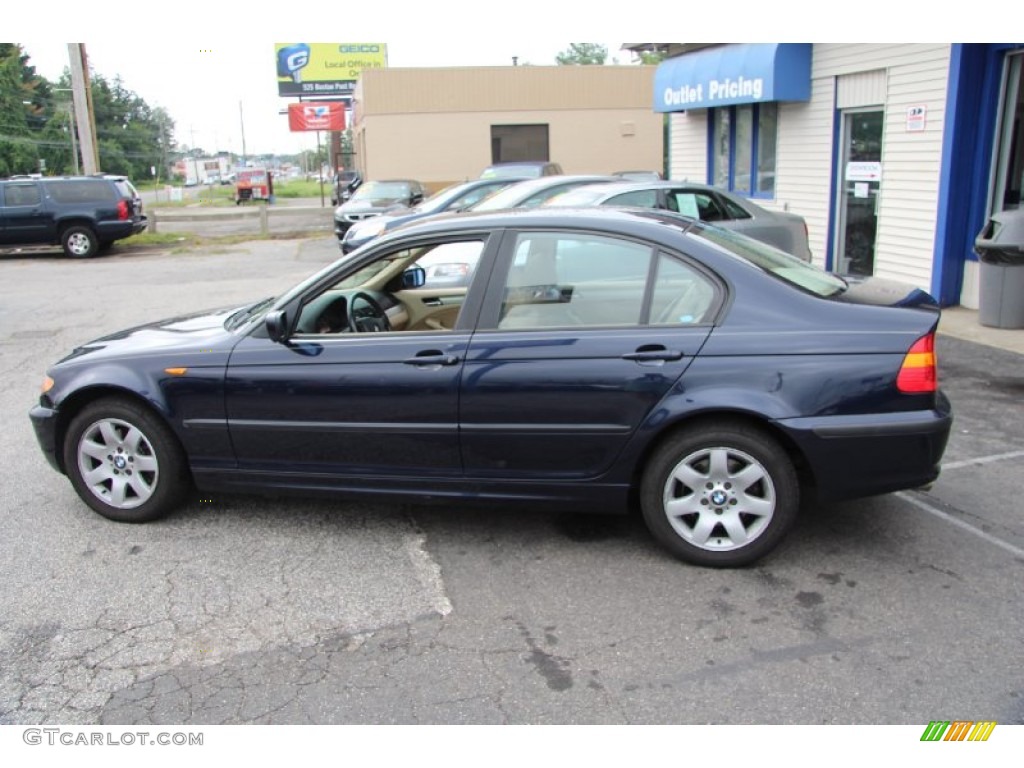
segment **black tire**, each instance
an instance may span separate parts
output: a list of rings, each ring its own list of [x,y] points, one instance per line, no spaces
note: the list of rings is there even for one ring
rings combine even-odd
[[[677,557],[692,564],[709,567],[740,567],[750,565],[765,556],[779,544],[796,520],[800,502],[800,485],[791,459],[778,442],[760,430],[742,423],[728,423],[721,425],[705,425],[682,431],[671,437],[653,455],[644,470],[641,488],[641,506],[645,522],[654,537]]]
[[[177,507],[193,487],[184,453],[175,435],[165,423],[142,405],[120,398],[108,398],[91,403],[72,419],[63,446],[64,467],[79,497],[96,512],[118,522],[142,523],[163,517]]]
[[[75,225],[67,228],[61,233],[61,245],[66,255],[72,258],[91,258],[99,253],[99,240],[91,228],[85,225]]]

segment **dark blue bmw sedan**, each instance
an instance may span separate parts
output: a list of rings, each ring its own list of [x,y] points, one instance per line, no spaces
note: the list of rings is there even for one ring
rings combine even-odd
[[[252,304],[133,328],[81,346],[49,370],[31,418],[44,454],[91,508],[114,521],[141,522],[164,516],[196,489],[206,492],[306,493],[415,501],[523,503],[536,507],[622,513],[636,503],[654,537],[680,559],[704,566],[746,566],[773,550],[793,524],[802,498],[848,499],[921,486],[935,480],[952,423],[950,404],[938,389],[934,342],[940,311],[931,297],[915,288],[874,278],[843,279],[739,234],[670,213],[597,209],[536,209],[436,218],[413,224],[330,266],[280,296]]]

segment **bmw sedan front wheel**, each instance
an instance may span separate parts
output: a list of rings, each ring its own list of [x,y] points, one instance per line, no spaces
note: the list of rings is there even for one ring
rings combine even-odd
[[[698,565],[712,567],[737,567],[749,565],[766,555],[778,545],[795,521],[799,504],[799,484],[791,459],[777,441],[761,431],[737,422],[719,427],[708,425],[683,431],[673,436],[653,455],[644,472],[641,491],[642,510],[646,524],[656,539],[680,559]]]
[[[105,399],[89,404],[71,422],[64,444],[64,467],[77,493],[93,510],[110,519],[121,522],[146,522],[164,516],[180,503],[191,486],[187,465],[182,449],[170,428],[141,405],[122,399]]]

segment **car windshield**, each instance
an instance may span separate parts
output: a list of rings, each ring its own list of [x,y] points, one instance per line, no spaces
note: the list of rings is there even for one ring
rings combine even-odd
[[[462,186],[461,184],[454,184],[440,190],[413,207],[412,210],[417,211],[426,211],[433,210],[442,206],[455,194],[455,190]]]
[[[354,201],[359,200],[388,199],[396,199],[408,197],[410,193],[410,189],[409,184],[402,182],[368,182],[360,186],[351,199]]]
[[[845,292],[847,284],[842,278],[803,261],[769,245],[731,231],[711,226],[696,226],[686,231],[686,236],[698,238],[722,251],[743,260],[776,278],[822,297],[831,297]]]
[[[533,193],[545,189],[548,179],[538,179],[515,183],[488,197],[468,209],[475,211],[486,211],[499,210],[521,206],[527,198],[531,198]]]
[[[521,177],[525,176],[538,177],[542,175],[542,166],[531,164],[513,164],[515,163],[488,167],[482,174],[480,178],[517,177]]]
[[[589,188],[585,186],[583,187],[569,190],[554,196],[543,203],[543,205],[548,206],[564,207],[569,206],[587,206],[592,205],[598,202],[604,193]]]

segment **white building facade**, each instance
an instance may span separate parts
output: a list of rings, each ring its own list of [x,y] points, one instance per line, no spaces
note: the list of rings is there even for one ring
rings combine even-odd
[[[798,213],[806,219],[815,263],[839,273],[888,277],[930,291],[944,305],[978,306],[978,264],[973,241],[993,212],[1019,207],[1024,165],[1022,74],[1024,44],[733,44],[695,47],[662,62],[655,76],[654,109],[669,114],[669,176],[714,184],[744,194],[765,207]]]

